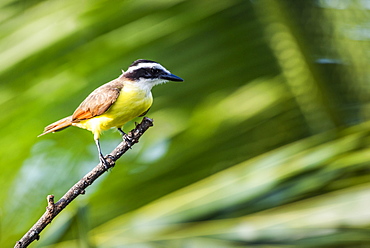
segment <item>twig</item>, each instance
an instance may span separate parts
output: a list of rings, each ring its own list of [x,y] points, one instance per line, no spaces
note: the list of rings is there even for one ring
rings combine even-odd
[[[100,163],[73,186],[67,192],[58,202],[54,203],[54,196],[50,195],[47,197],[48,205],[45,213],[41,217],[21,239],[15,244],[14,248],[24,248],[26,247],[35,240],[39,240],[41,231],[71,202],[79,195],[85,193],[85,189],[110,168],[114,167],[115,163],[133,144],[137,143],[139,139],[149,127],[153,126],[153,122],[150,118],[144,117],[141,123],[137,125],[135,129],[126,134],[124,141],[119,144],[106,158],[108,165],[106,166]]]

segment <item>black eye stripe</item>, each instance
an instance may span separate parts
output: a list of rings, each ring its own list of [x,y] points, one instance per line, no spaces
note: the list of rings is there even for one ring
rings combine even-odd
[[[141,78],[145,78],[149,79],[151,78],[153,79],[158,78],[162,71],[162,70],[155,68],[147,68],[143,67],[145,68],[139,68],[129,73],[126,73],[125,77],[135,80]]]
[[[159,75],[161,72],[162,71],[156,68],[152,68],[151,71],[152,74],[155,75]]]

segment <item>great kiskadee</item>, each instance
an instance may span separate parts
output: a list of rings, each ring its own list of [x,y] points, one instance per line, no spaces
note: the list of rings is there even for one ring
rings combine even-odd
[[[136,117],[144,116],[149,110],[153,101],[151,90],[153,86],[170,81],[183,81],[183,79],[173,74],[157,62],[140,59],[132,63],[126,72],[122,71],[122,74],[118,78],[103,85],[93,91],[79,106],[72,115],[64,118],[51,124],[44,129],[43,133],[38,136],[62,130],[70,126],[74,126],[88,130],[93,133],[95,142],[98,150],[100,160],[106,167],[107,163],[102,153],[99,141],[100,135],[102,131],[112,128],[117,128],[121,135],[125,135],[121,128],[126,123]]]

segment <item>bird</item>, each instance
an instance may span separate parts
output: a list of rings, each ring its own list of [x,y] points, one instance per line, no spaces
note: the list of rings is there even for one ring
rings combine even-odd
[[[153,86],[165,83],[169,81],[180,82],[185,80],[173,74],[163,66],[155,61],[143,59],[140,59],[133,62],[128,68],[125,73],[122,69],[122,74],[117,78],[99,87],[90,93],[85,99],[77,108],[72,115],[57,121],[45,127],[44,130],[38,137],[59,131],[71,126],[74,126],[91,131],[94,137],[94,140],[97,147],[100,162],[107,168],[108,164],[102,153],[99,140],[102,132],[111,128],[117,128],[124,139],[126,133],[121,129],[126,123],[135,118],[145,116],[149,110],[153,102],[151,90]]]

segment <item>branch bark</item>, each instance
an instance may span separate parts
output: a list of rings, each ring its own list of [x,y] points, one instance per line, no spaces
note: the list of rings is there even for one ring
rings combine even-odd
[[[70,203],[80,194],[85,194],[85,189],[110,168],[114,167],[115,163],[133,144],[138,143],[138,140],[149,127],[153,126],[153,120],[149,118],[144,117],[141,123],[137,125],[135,129],[131,130],[126,136],[126,137],[106,158],[108,165],[106,166],[100,163],[73,186],[66,193],[58,202],[54,203],[54,196],[50,194],[47,198],[48,206],[46,207],[46,211],[24,236],[15,244],[14,248],[24,248],[26,247],[35,240],[39,240],[40,236],[39,236],[43,229]],[[129,143],[125,140],[131,141]]]

